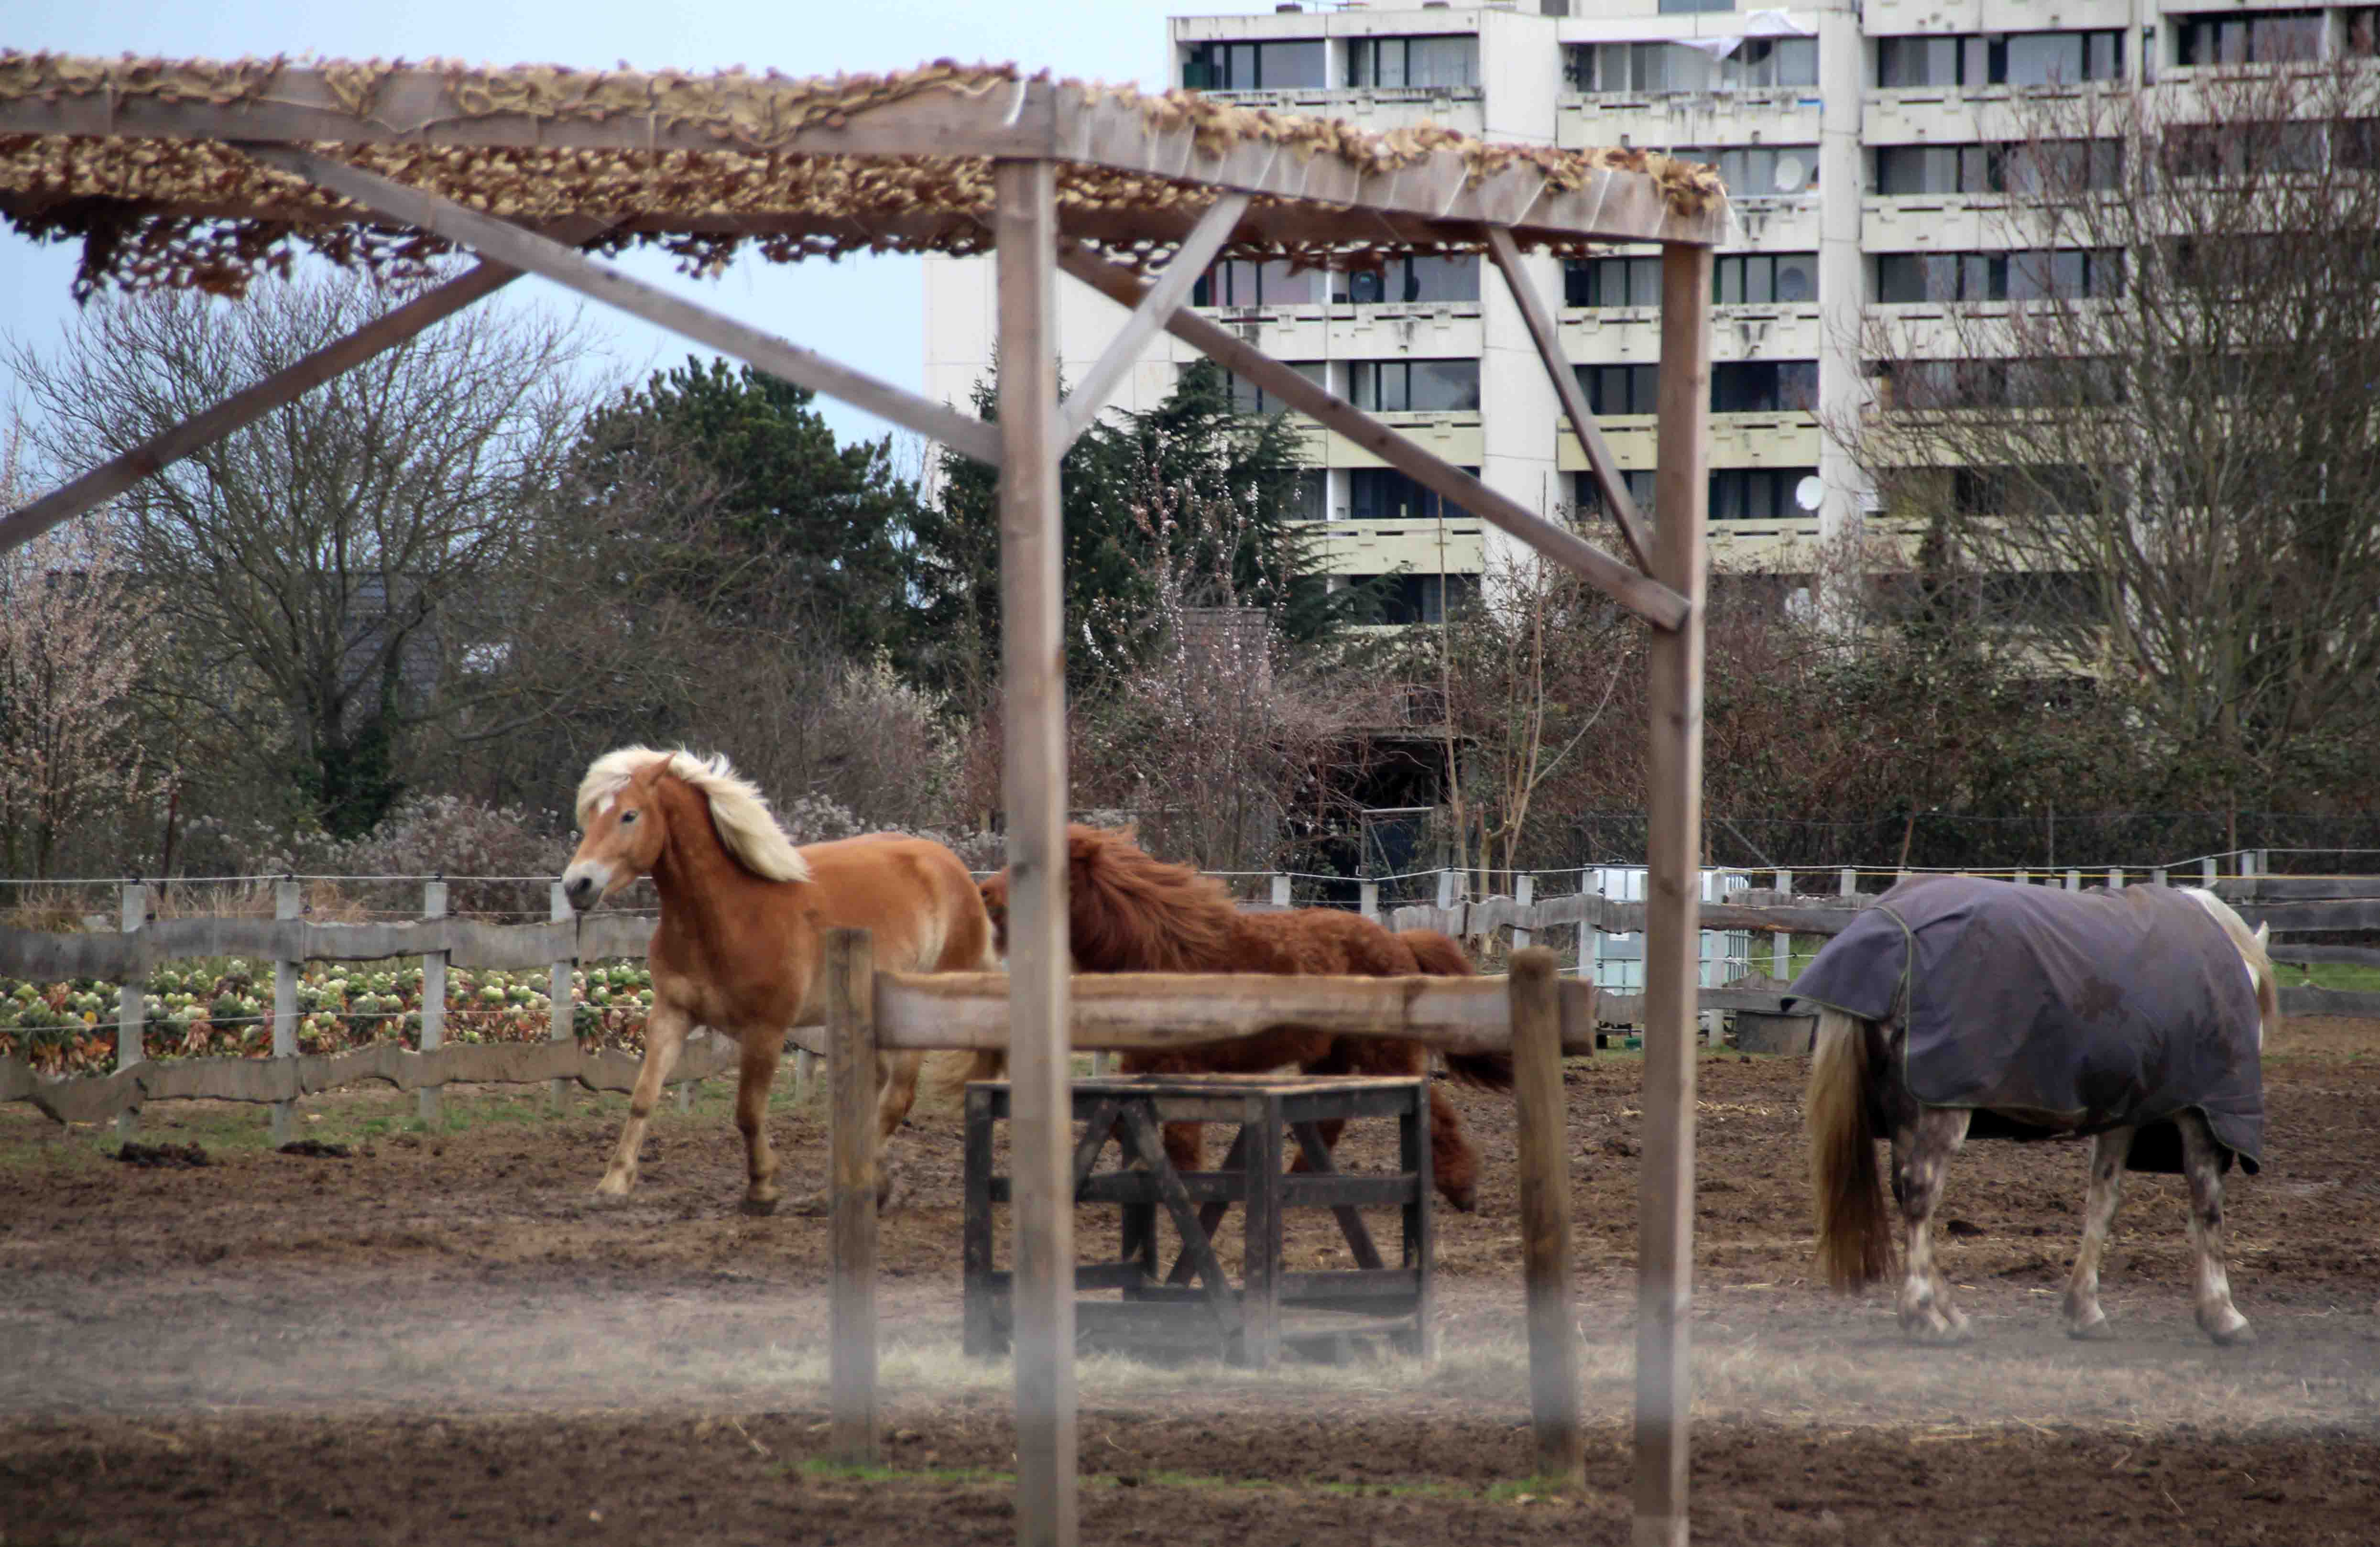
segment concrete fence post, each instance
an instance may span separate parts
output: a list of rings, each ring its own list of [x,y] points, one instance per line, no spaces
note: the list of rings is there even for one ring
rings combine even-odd
[[[1535,895],[1535,876],[1529,873],[1516,876],[1514,896],[1516,913],[1512,934],[1512,949],[1515,951],[1531,948],[1535,932],[1529,921]]]
[[[1380,914],[1378,880],[1363,880],[1358,883],[1359,911],[1362,916],[1369,920],[1379,922]]]
[[[1292,906],[1291,877],[1285,874],[1274,873],[1269,877],[1269,900],[1275,908],[1286,910]]]
[[[145,992],[147,974],[135,964],[128,964],[119,987],[116,1065],[119,1070],[144,1061]],[[148,888],[134,881],[122,886],[120,897],[120,929],[128,937],[146,925],[148,911]],[[116,1129],[119,1139],[130,1137],[138,1129],[138,1109],[128,1106],[117,1113]]]
[[[426,951],[422,957],[421,1020],[419,1050],[425,1055],[443,1047],[446,1010],[448,951]],[[448,914],[448,886],[443,880],[432,880],[424,884],[423,916],[425,922],[443,920]],[[441,1085],[424,1084],[418,1092],[418,1118],[427,1128],[441,1121],[443,1091]]]
[[[567,1042],[574,1039],[573,1003],[573,957],[565,954],[552,961],[550,970],[550,1041]],[[550,918],[554,922],[565,922],[576,916],[559,881],[552,883],[550,894]],[[550,1102],[557,1113],[563,1108],[571,1081],[558,1076],[550,1082]]]
[[[1779,981],[1790,981],[1791,972],[1792,936],[1790,931],[1780,931],[1772,936],[1772,976]],[[1775,888],[1784,905],[1791,905],[1793,884],[1793,873],[1789,869],[1780,869],[1775,873]]]
[[[298,1050],[297,1030],[298,1010],[297,987],[303,961],[276,952],[273,1030],[273,1057],[277,1060],[295,1060]],[[295,1138],[296,1100],[273,1102],[269,1118],[269,1140],[276,1150]],[[275,920],[294,923],[303,915],[302,888],[295,880],[285,880],[275,884]]]

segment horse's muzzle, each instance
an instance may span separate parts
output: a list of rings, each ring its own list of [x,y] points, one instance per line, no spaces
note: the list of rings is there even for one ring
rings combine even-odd
[[[565,898],[576,912],[585,912],[600,901],[603,894],[602,877],[600,867],[573,865],[563,874],[562,886]]]

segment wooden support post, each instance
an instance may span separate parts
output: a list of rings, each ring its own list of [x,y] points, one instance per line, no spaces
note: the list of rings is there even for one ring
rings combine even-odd
[[[1772,935],[1772,977],[1780,982],[1790,981],[1791,974],[1791,953],[1793,936],[1789,929]],[[1784,903],[1790,906],[1792,895],[1793,877],[1791,870],[1780,869],[1776,872],[1775,888]]]
[[[1282,1234],[1280,1194],[1282,1171],[1284,1120],[1278,1094],[1250,1094],[1244,1099],[1242,1119],[1246,1142],[1243,1148],[1245,1185],[1241,1361],[1251,1368],[1270,1369],[1278,1364],[1281,1352],[1281,1281]]]
[[[1515,921],[1512,928],[1511,948],[1516,951],[1532,948],[1534,932],[1527,920],[1534,902],[1535,878],[1533,875],[1524,874],[1516,876],[1514,883],[1514,900],[1517,912]]]
[[[1646,767],[1648,825],[1645,955],[1645,1126],[1640,1183],[1633,1547],[1686,1547],[1691,1372],[1690,1351],[1700,880],[1706,536],[1712,254],[1707,247],[1664,245],[1653,574],[1690,604],[1682,626],[1650,637],[1647,684],[1651,723]]]
[[[146,973],[128,969],[119,985],[116,1069],[128,1069],[145,1059],[144,1042]],[[148,888],[135,882],[123,885],[120,897],[120,929],[128,937],[140,930],[147,922]],[[119,1139],[128,1138],[138,1130],[138,1109],[128,1106],[118,1112],[115,1128]]]
[[[1071,1107],[1069,1094],[1069,973],[1065,844],[1068,780],[1065,751],[1055,296],[1057,227],[1052,162],[1002,159],[994,166],[1002,633],[1003,766],[1011,873],[1010,1033],[1013,1262],[1012,1295],[1020,1547],[1074,1547],[1078,1536]]]
[[[1269,876],[1269,900],[1274,908],[1286,910],[1292,906],[1292,893],[1291,879],[1287,875],[1276,873]]]
[[[1358,883],[1359,912],[1362,917],[1378,922],[1380,918],[1378,883],[1375,880],[1363,880]]]
[[[1572,1486],[1583,1484],[1585,1456],[1579,1336],[1572,1311],[1572,1251],[1565,1094],[1555,959],[1551,950],[1535,948],[1516,951],[1511,961],[1509,995],[1518,1118],[1518,1161],[1536,1475]]]
[[[831,1456],[846,1465],[874,1466],[880,1458],[875,1284],[878,1262],[878,1166],[875,1109],[878,1060],[873,1016],[872,944],[865,930],[836,928],[827,931],[822,965],[831,1103],[832,1275],[831,1308]]]
[[[550,1040],[558,1043],[571,1042],[574,1037],[573,958],[556,959],[551,965],[549,985],[550,1012]],[[550,886],[550,918],[556,922],[571,921],[577,916],[558,881]],[[563,1110],[572,1081],[558,1077],[550,1082],[550,1102],[556,1114]]]
[[[294,1060],[298,1051],[297,1033],[297,986],[302,963],[295,960],[275,959],[273,992],[273,1058]],[[291,1100],[272,1103],[269,1111],[269,1142],[275,1150],[295,1139],[296,1101]],[[275,920],[295,920],[303,916],[302,887],[292,879],[275,885]]]
[[[422,958],[421,1025],[418,1050],[430,1054],[443,1045],[445,1021],[448,952],[426,952]],[[439,920],[448,915],[448,886],[442,880],[432,880],[424,885],[423,918],[427,921]],[[424,1127],[435,1126],[442,1118],[442,1087],[425,1084],[418,1091],[418,1116]]]

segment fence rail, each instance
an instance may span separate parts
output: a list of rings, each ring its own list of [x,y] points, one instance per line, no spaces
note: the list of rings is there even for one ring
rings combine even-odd
[[[438,1089],[449,1082],[576,1084],[593,1091],[629,1090],[637,1063],[623,1052],[580,1050],[573,1033],[569,972],[574,963],[645,955],[651,919],[613,912],[502,925],[444,915],[443,885],[431,882],[419,923],[317,924],[297,917],[151,919],[141,886],[123,888],[122,931],[63,934],[0,927],[0,974],[39,979],[95,978],[123,984],[115,1072],[58,1081],[39,1077],[23,1058],[0,1058],[0,1103],[27,1100],[59,1121],[94,1121],[113,1114],[125,1130],[146,1101],[206,1097],[269,1104],[283,1133],[300,1097],[374,1080],[421,1093],[424,1117],[435,1117]],[[1291,1023],[1423,1040],[1457,1052],[1503,1047],[1502,981],[1141,977],[1078,980],[1075,1045],[1085,1049],[1145,1048],[1220,1040]],[[419,956],[428,979],[447,968],[554,971],[551,1040],[544,1045],[443,1045],[443,979],[436,1007],[425,994],[421,1052],[389,1043],[341,1054],[298,1055],[296,972],[307,961],[373,961]],[[243,956],[276,963],[273,1058],[149,1060],[144,1053],[140,985],[152,967],[176,959]],[[2297,936],[2380,933],[2380,877],[2254,876],[2211,878],[2250,924],[2271,925],[2276,961],[2380,966],[2380,947],[2301,941]],[[1563,927],[1576,931],[1586,961],[1591,936],[1643,934],[1646,905],[1583,892],[1537,900],[1532,876],[1521,876],[1515,895],[1463,900],[1456,873],[1441,872],[1438,903],[1395,908],[1384,915],[1390,928],[1432,928],[1464,938],[1503,935],[1518,949]],[[1780,1010],[1791,936],[1832,937],[1875,900],[1843,870],[1832,894],[1794,891],[1794,873],[1776,873],[1780,888],[1750,889],[1700,907],[1701,928],[1777,937],[1776,973],[1700,989],[1700,1010]],[[932,1049],[1004,1045],[1006,1001],[983,974],[878,974],[880,1035],[887,1045]],[[1563,1046],[1591,1049],[1596,1024],[1641,1024],[1642,998],[1568,982],[1560,997]],[[2380,993],[2299,985],[2281,992],[2289,1014],[2380,1017]],[[734,1058],[723,1039],[697,1039],[671,1077],[682,1086],[724,1072]],[[2085,872],[2042,873],[2038,884],[2080,888]],[[2169,880],[2117,870],[2088,875],[2091,881]],[[802,1027],[792,1039],[806,1051],[825,1050],[818,1032]],[[1276,883],[1256,910],[1284,906],[1288,887]],[[284,883],[283,912],[296,912],[296,888]]]

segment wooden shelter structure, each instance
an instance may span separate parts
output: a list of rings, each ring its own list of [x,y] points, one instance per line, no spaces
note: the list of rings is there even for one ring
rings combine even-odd
[[[23,541],[509,283],[533,272],[1000,467],[1006,799],[1013,869],[1010,1015],[1014,1096],[1015,1366],[1020,1540],[1071,1544],[1076,1534],[1063,820],[1067,810],[1058,498],[1059,457],[1160,328],[1599,586],[1652,627],[1645,1148],[1641,1181],[1635,1541],[1685,1541],[1701,706],[1711,252],[1730,217],[1715,174],[1652,152],[1498,145],[1428,127],[1378,136],[1331,121],[945,62],[894,75],[820,78],[329,62],[108,59],[0,53],[0,212],[23,235],[83,243],[79,288],[191,288],[233,295],[299,249],[387,273],[420,272],[449,251],[478,260],[354,334],[25,507],[0,515],[0,550]],[[1385,252],[1485,253],[1522,311],[1630,554],[1610,555],[1465,474],[1186,308],[1193,280],[1222,255],[1342,267]],[[911,393],[634,279],[599,257],[656,244],[707,270],[748,246],[771,261],[870,249],[995,254],[1001,372],[996,426]],[[1524,252],[1580,253],[1611,243],[1659,243],[1663,257],[1657,526],[1636,513],[1560,348],[1552,312],[1524,270]],[[1059,399],[1053,315],[1061,271],[1130,308],[1127,320],[1067,403]]]

